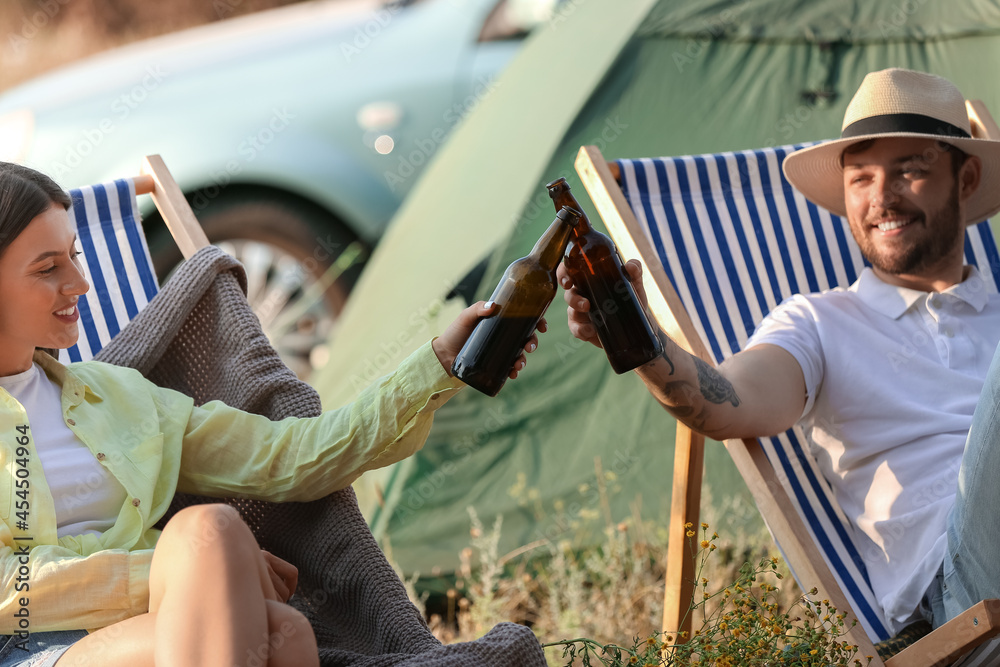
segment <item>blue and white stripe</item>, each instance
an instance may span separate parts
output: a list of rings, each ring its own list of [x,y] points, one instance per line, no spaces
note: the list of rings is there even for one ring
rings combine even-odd
[[[118,181],[71,190],[72,206],[69,212],[70,219],[76,224],[84,271],[91,288],[78,302],[80,335],[77,345],[60,352],[60,360],[65,363],[90,359],[120,331],[157,293],[158,286],[136,203],[134,181],[123,179]]]
[[[811,203],[789,184],[779,168],[784,157],[802,145],[721,154],[619,161],[622,189],[659,260],[716,363],[740,350],[764,315],[789,295],[851,285],[866,264],[845,220]],[[871,589],[864,563],[852,539],[852,528],[835,501],[831,489],[808,452],[804,434],[798,428],[760,442],[869,635],[876,641],[888,638],[887,625]],[[981,268],[991,290],[997,292],[1000,262],[989,224],[984,222],[968,229],[965,260]]]

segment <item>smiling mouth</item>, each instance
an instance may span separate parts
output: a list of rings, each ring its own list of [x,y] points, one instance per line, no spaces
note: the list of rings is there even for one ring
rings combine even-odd
[[[55,312],[54,314],[60,316],[70,316],[74,314],[76,310],[76,306],[74,305],[67,309]]]
[[[894,230],[908,225],[912,223],[912,220],[891,220],[889,221],[881,222],[875,225],[882,232]]]

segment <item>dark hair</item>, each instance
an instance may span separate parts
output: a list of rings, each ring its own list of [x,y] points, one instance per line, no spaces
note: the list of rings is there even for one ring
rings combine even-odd
[[[48,176],[22,165],[4,162],[0,162],[0,256],[2,256],[11,243],[17,238],[34,218],[41,214],[54,204],[61,205],[65,210],[71,206],[71,200],[68,194]]]
[[[43,213],[54,204],[60,205],[65,209],[70,209],[71,197],[49,177],[33,169],[12,163],[0,162],[0,257],[35,217]],[[55,349],[37,348],[57,359],[59,354]]]

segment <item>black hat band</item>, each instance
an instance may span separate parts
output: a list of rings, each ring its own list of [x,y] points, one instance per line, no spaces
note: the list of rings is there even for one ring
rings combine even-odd
[[[848,138],[865,135],[895,133],[911,133],[961,138],[971,138],[970,134],[961,128],[941,120],[920,114],[899,113],[868,117],[857,121],[843,129],[841,138]]]

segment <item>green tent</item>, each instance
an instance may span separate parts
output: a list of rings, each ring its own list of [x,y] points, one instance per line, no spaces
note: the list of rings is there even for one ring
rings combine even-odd
[[[1000,51],[1000,5],[987,1],[903,0],[893,3],[750,0],[740,3],[674,0],[567,0],[549,27],[533,36],[496,85],[438,155],[404,205],[356,288],[332,345],[333,357],[315,380],[327,407],[339,406],[446,325],[466,302],[446,296],[484,256],[489,263],[474,296],[487,298],[508,262],[526,254],[555,213],[542,185],[565,175],[584,207],[597,216],[571,165],[581,144],[597,144],[607,158],[721,152],[837,136],[846,105],[866,72],[896,65],[932,72],[952,79],[968,98],[980,98],[1000,117],[1000,90],[986,67]],[[364,480],[358,492],[377,537],[390,540],[394,556],[406,571],[427,575],[452,572],[469,540],[469,506],[487,523],[503,514],[501,554],[550,540],[582,543],[599,536],[602,525],[636,515],[665,523],[669,506],[674,424],[633,375],[615,376],[601,352],[570,337],[560,293],[548,314],[550,328],[523,375],[491,399],[468,388],[440,411],[426,446],[418,455]],[[707,443],[705,483],[716,506],[749,498],[722,445]],[[752,513],[734,522],[760,522]]]

